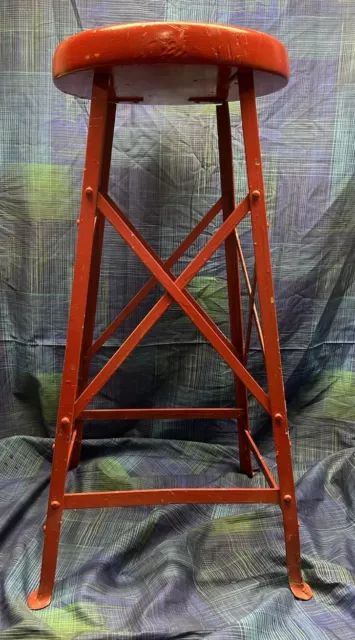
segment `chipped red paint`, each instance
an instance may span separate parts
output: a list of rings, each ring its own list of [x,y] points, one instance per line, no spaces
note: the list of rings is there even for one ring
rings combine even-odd
[[[147,104],[179,104],[195,102],[218,102],[238,99],[237,71],[254,69],[257,95],[263,95],[284,87],[289,79],[289,65],[287,51],[280,41],[266,34],[244,28],[198,23],[166,23],[159,22],[115,25],[87,30],[66,39],[56,49],[53,60],[53,81],[60,90],[84,98],[91,98],[94,70],[111,74],[113,81],[111,99],[120,102],[143,102]]]
[[[28,597],[30,608],[39,609],[49,605],[53,592],[63,509],[183,503],[278,503],[282,509],[289,583],[295,597],[307,600],[313,595],[301,576],[299,530],[281,366],[268,237],[255,94],[273,91],[286,83],[289,73],[287,53],[282,44],[269,36],[248,30],[215,25],[160,23],[116,26],[83,32],[64,41],[56,50],[53,66],[55,84],[64,91],[91,98],[91,106],[69,324],[46,523],[44,530],[44,547],[39,588]],[[164,264],[107,193],[115,115],[115,102],[121,101],[174,102],[189,101],[218,102],[217,117],[222,196]],[[251,454],[255,456],[270,488],[219,488],[136,490],[70,494],[65,491],[66,473],[79,463],[84,420],[174,418],[228,418],[237,420],[241,471],[253,476]],[[94,410],[86,407],[173,301],[177,302],[235,373],[235,408],[104,409]],[[148,282],[94,343],[93,336],[100,271],[104,224],[107,219],[153,274]],[[231,331],[230,341],[186,289],[187,285],[223,242],[225,246]],[[89,382],[90,361],[93,355],[159,282],[166,292],[96,376]],[[236,206],[234,192],[232,147],[228,100],[240,96],[249,191],[243,201]],[[279,482],[275,480],[251,435],[248,417],[248,390],[272,417]],[[253,319],[264,354],[268,383],[268,394],[259,386],[246,368]],[[223,223],[178,278],[169,270],[199,236],[222,208]],[[236,227],[250,211],[255,250],[255,278],[250,282]],[[243,336],[240,278],[241,268],[246,281],[250,305],[246,341]],[[121,80],[131,78],[135,67],[142,85],[124,87]],[[260,319],[255,304],[256,287],[259,295]]]

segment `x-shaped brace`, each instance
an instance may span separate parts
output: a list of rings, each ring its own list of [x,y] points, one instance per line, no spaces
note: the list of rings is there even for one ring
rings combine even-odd
[[[240,222],[250,210],[249,195],[233,211],[181,274],[178,278],[172,273],[142,237],[138,231],[114,202],[108,195],[98,194],[97,208],[113,226],[150,271],[157,281],[166,289],[165,293],[144,318],[77,399],[75,405],[75,419],[79,415],[139,343],[145,335],[174,301],[178,304],[253,395],[266,410],[270,413],[270,402],[268,396],[249,373],[236,356],[234,348],[231,343],[197,302],[185,288],[197,273]]]

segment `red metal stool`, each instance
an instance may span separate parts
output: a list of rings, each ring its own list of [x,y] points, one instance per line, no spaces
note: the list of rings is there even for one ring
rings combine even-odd
[[[280,505],[283,517],[289,584],[294,595],[305,601],[313,595],[301,575],[299,530],[281,366],[268,236],[255,95],[265,95],[285,86],[290,75],[286,48],[274,38],[256,31],[219,25],[182,23],[139,23],[94,29],[69,37],[56,48],[53,61],[54,84],[64,92],[91,100],[91,106],[70,315],[59,409],[39,588],[28,597],[30,608],[41,609],[50,603],[54,586],[61,521],[64,509],[181,503],[272,503]],[[222,196],[164,264],[107,193],[116,104],[121,102],[152,104],[216,103]],[[66,471],[79,465],[84,420],[155,418],[191,418],[233,418],[237,420],[241,472],[253,476],[251,454],[255,456],[270,488],[218,488],[111,491],[88,493],[65,493]],[[91,410],[88,405],[173,301],[177,303],[235,373],[235,408],[196,408]],[[95,342],[93,337],[105,219],[109,221],[151,272],[151,278]],[[185,288],[223,242],[225,246],[231,331],[231,341],[226,337]],[[90,359],[159,281],[166,292],[95,377],[89,382]],[[278,484],[274,479],[251,436],[248,417],[248,391],[271,416],[277,458]],[[228,101],[240,99],[249,192],[241,203],[235,205],[231,133]],[[265,359],[268,393],[264,391],[246,369],[251,327],[254,318]],[[170,269],[222,209],[224,222],[178,278]],[[236,228],[250,212],[255,255],[255,276],[253,282],[249,280]],[[250,299],[248,329],[244,340],[241,301],[240,266],[244,272]],[[255,304],[256,286],[258,290],[261,323]]]

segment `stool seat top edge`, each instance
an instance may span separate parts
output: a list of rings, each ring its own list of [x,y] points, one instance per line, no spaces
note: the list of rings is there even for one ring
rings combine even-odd
[[[219,24],[183,22],[145,22],[113,25],[86,30],[65,39],[57,46],[53,58],[53,80],[58,89],[78,97],[90,98],[94,72],[111,73],[118,100],[137,102],[152,104],[177,104],[191,102],[238,100],[237,73],[247,69],[254,69],[256,95],[265,95],[284,87],[288,82],[290,71],[286,47],[274,37],[255,30]]]

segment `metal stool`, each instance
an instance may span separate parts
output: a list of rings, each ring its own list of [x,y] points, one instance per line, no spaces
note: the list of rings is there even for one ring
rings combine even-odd
[[[287,50],[278,40],[256,31],[219,25],[184,23],[140,23],[112,26],[86,31],[65,40],[56,49],[53,61],[54,84],[63,92],[91,100],[91,106],[70,315],[59,409],[39,588],[28,596],[28,605],[38,610],[50,604],[54,585],[61,522],[64,509],[181,503],[278,503],[282,511],[289,582],[293,595],[305,601],[313,595],[301,575],[299,530],[282,375],[272,277],[255,96],[273,92],[287,85],[289,74]],[[116,105],[121,102],[152,104],[216,103],[222,196],[164,264],[107,193]],[[235,418],[238,425],[240,470],[251,477],[253,453],[270,488],[207,488],[110,491],[87,493],[65,493],[66,472],[79,464],[84,420],[120,420],[173,417],[186,418]],[[89,404],[173,301],[177,303],[235,373],[235,408],[197,408],[93,410],[87,408]],[[151,279],[94,342],[93,337],[105,219],[111,224],[151,272]],[[231,332],[231,341],[226,337],[185,288],[223,242],[225,247]],[[89,381],[90,359],[159,281],[166,292],[95,377]],[[274,479],[251,435],[248,417],[248,391],[271,416],[277,458],[278,484]],[[249,192],[239,205],[235,205],[231,132],[228,101],[240,99]],[[269,393],[264,391],[246,369],[251,326],[254,319],[264,354]],[[178,278],[170,269],[222,209],[224,222]],[[255,276],[252,284],[248,276],[236,228],[250,212],[255,256]],[[244,340],[241,301],[240,266],[244,272],[250,299],[248,329]],[[255,303],[256,287],[259,295],[260,323]]]

